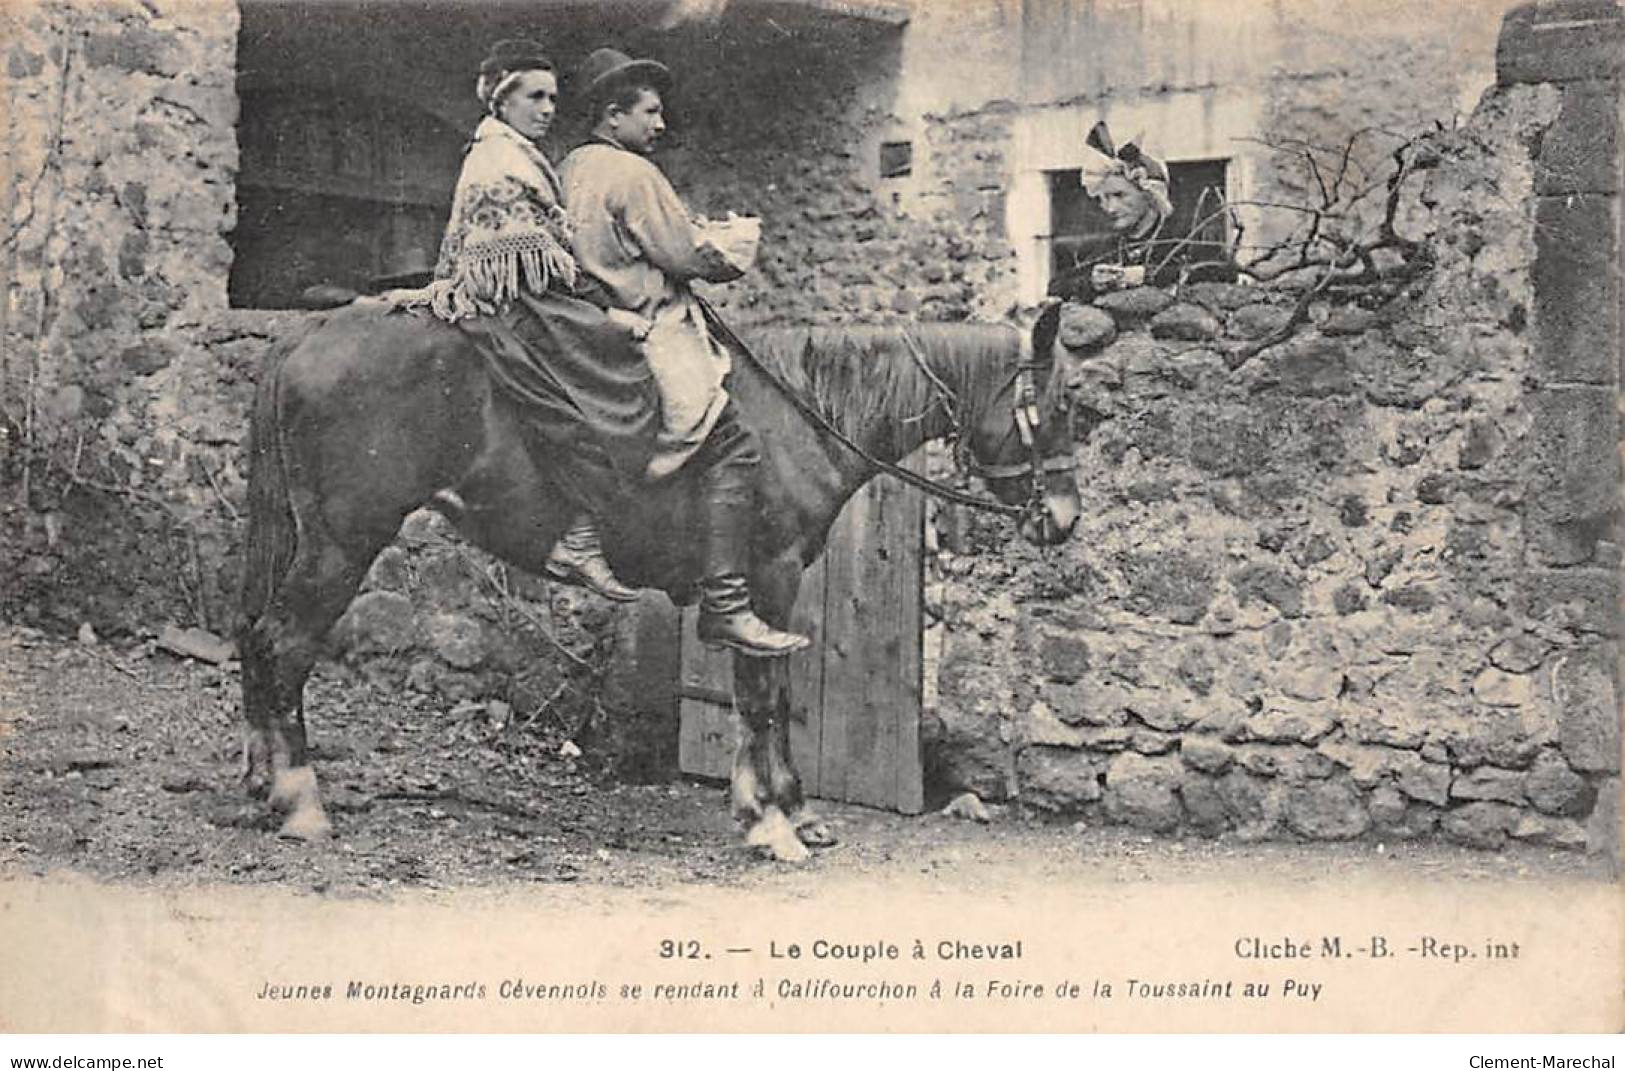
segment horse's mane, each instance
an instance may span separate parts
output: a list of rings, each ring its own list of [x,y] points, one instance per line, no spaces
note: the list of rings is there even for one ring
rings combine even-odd
[[[890,429],[899,441],[907,439],[909,426],[944,415],[940,389],[925,375],[910,348],[915,348],[955,397],[959,422],[968,428],[1019,354],[1020,336],[1014,327],[995,324],[936,323],[902,326],[804,327],[751,330],[747,340],[753,354],[842,431],[858,439]]]

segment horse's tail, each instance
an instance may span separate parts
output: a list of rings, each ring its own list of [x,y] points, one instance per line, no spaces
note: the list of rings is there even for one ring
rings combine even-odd
[[[243,629],[248,630],[267,611],[294,558],[298,543],[297,524],[290,497],[287,466],[283,452],[282,403],[283,369],[290,354],[320,325],[320,320],[312,326],[292,333],[275,344],[265,357],[256,390],[249,431],[248,521],[242,589]]]

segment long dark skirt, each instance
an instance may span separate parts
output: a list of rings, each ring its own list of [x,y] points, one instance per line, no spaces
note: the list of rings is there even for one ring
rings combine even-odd
[[[459,323],[485,356],[493,384],[515,405],[540,446],[560,457],[582,462],[589,471],[581,475],[598,485],[603,477],[590,471],[607,464],[622,485],[642,480],[661,424],[657,388],[645,356],[626,329],[608,319],[601,308],[579,298],[550,292],[542,296],[523,294],[504,314],[470,318]],[[596,485],[589,490],[596,497],[611,489]]]

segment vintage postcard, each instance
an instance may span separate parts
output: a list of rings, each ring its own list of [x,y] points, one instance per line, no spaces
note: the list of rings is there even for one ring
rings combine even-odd
[[[1280,0],[0,0],[6,100],[0,473],[0,1027],[11,1033],[1049,1032],[1615,1033],[1625,1027],[1625,898],[1620,881],[1621,113],[1625,9],[1591,0]]]

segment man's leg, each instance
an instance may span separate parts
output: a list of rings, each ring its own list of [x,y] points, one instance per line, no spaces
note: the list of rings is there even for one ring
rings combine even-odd
[[[703,480],[706,542],[698,637],[709,646],[729,648],[746,655],[766,657],[786,654],[810,645],[807,637],[775,628],[757,616],[752,608],[748,577],[751,561],[751,538],[756,515],[756,478],[760,457],[754,433],[738,418],[736,408],[730,400],[725,407],[706,442],[694,460],[706,465]]]

